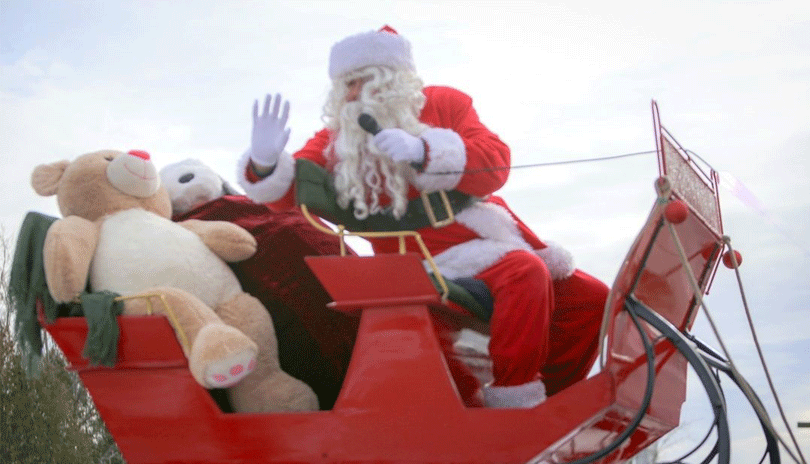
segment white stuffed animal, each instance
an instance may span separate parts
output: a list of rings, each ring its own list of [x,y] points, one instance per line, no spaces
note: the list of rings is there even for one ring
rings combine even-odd
[[[166,166],[159,171],[162,180],[168,191],[171,200],[173,214],[177,215],[186,213],[196,207],[225,195],[243,195],[208,166],[196,159],[189,158]]]

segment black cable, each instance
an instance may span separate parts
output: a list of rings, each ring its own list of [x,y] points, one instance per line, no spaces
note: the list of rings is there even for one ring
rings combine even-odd
[[[661,462],[655,464],[681,464],[683,460],[689,457],[693,454],[705,444],[713,431],[714,431],[717,425],[717,420],[715,419],[707,432],[699,443],[691,450],[685,454],[678,458],[673,461]]]
[[[611,444],[588,456],[568,463],[569,464],[584,464],[591,463],[609,454],[619,447],[638,427],[644,417],[651,402],[654,387],[655,375],[655,359],[653,347],[636,314],[630,305],[625,304],[624,308],[630,316],[633,323],[639,332],[645,351],[647,362],[647,383],[645,389],[645,393],[640,407],[633,420],[630,424]]]
[[[714,445],[707,455],[701,463],[702,464],[708,464],[719,452],[720,440],[719,435]],[[725,404],[726,402],[725,392],[722,388],[719,374],[716,369],[711,369],[710,367],[710,371],[715,380],[715,382],[718,387],[718,391],[722,400],[722,403]],[[712,429],[716,427],[718,419],[715,416],[715,421],[713,422]]]
[[[768,456],[768,452],[767,448],[763,454],[763,455],[758,464],[762,464],[767,456]]]
[[[469,170],[448,171],[424,173],[421,174],[440,175],[446,175],[469,174],[506,170],[547,166],[610,160],[640,155],[657,153],[657,149],[648,151],[638,152],[596,158],[590,158],[565,161],[538,163],[525,165],[505,166],[500,166]],[[374,135],[378,134],[381,130],[375,118],[366,112],[359,115],[357,122],[368,133]]]
[[[695,453],[703,446],[711,435],[712,432],[717,428],[718,422],[717,416],[715,418],[706,434],[704,435],[703,439],[688,452],[677,459],[672,461],[655,464],[684,464],[683,460]],[[715,441],[714,445],[705,458],[701,462],[701,464],[707,464],[719,453],[719,441]],[[716,370],[710,370],[719,385],[719,375]],[[720,392],[724,399],[726,398],[721,388]]]
[[[711,357],[701,353],[706,362],[725,374],[735,383],[740,390],[744,392],[743,383],[747,387],[752,396],[744,395],[751,405],[759,421],[766,440],[766,446],[765,455],[770,457],[770,464],[780,464],[781,460],[777,437],[772,433],[771,428],[767,426],[768,418],[760,416],[759,410],[765,411],[762,401],[750,387],[745,379],[735,375],[727,363],[729,362],[715,353],[710,353]],[[701,344],[697,346],[702,350],[705,344]]]
[[[720,384],[720,377],[719,372],[722,372],[732,379],[738,387],[742,390],[742,383],[747,383],[744,379],[738,378],[734,374],[725,358],[709,346],[693,335],[688,333],[682,333],[683,336],[693,342],[698,349],[701,356],[706,364],[712,368],[712,371],[718,385]],[[760,458],[759,464],[763,463],[766,457],[770,457],[770,464],[780,464],[781,460],[778,447],[778,442],[764,422],[768,419],[760,417],[757,408],[753,407],[761,424],[766,440],[766,448],[761,459]],[[749,402],[757,402],[761,407],[762,403],[754,391],[749,388],[753,395],[753,399],[746,396]],[[715,453],[711,453],[702,463],[705,464],[714,457]],[[722,388],[719,390],[725,399],[725,393]],[[717,426],[716,420],[709,432]],[[677,464],[677,461],[672,463],[657,463],[660,464]],[[690,454],[688,454],[678,460],[682,460]],[[699,448],[702,444],[695,448]]]
[[[433,172],[430,173],[426,172],[421,174],[440,175],[475,174],[480,173],[519,169],[551,166],[591,162],[606,161],[642,155],[657,153],[655,150],[648,150],[646,151],[635,152],[617,155],[561,161],[545,162],[520,165],[504,166],[497,166],[477,169]]]
[[[667,338],[684,357],[691,366],[703,385],[709,399],[715,418],[715,426],[717,433],[717,440],[706,462],[714,457],[718,457],[718,464],[728,464],[730,460],[730,438],[726,412],[725,398],[717,382],[716,374],[711,371],[704,356],[696,352],[692,344],[681,331],[659,315],[631,296],[627,298],[625,304],[632,307],[642,319]]]

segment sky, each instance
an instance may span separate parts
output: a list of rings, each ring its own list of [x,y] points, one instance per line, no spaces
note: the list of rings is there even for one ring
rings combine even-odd
[[[471,95],[481,120],[511,147],[514,170],[500,193],[541,238],[560,243],[572,252],[579,267],[611,284],[624,257],[652,207],[657,166],[654,155],[641,155],[609,161],[530,167],[535,164],[605,157],[655,149],[650,102],[657,101],[663,124],[678,141],[723,175],[725,188],[720,191],[725,233],[743,257],[739,284],[733,271],[720,267],[706,303],[738,368],[763,399],[775,422],[781,423],[747,326],[740,289],[744,292],[779,397],[805,456],[810,458],[810,429],[795,429],[797,421],[810,421],[810,288],[806,270],[810,261],[810,191],[807,173],[810,161],[810,4],[793,1],[664,1],[660,2],[434,1],[105,1],[0,0],[0,225],[4,237],[14,237],[27,210],[59,215],[54,198],[37,197],[28,183],[34,167],[104,148],[148,150],[157,166],[196,157],[233,182],[237,157],[249,146],[252,101],[278,92],[291,102],[289,150],[296,150],[321,126],[321,109],[330,85],[327,74],[329,47],[345,36],[390,25],[411,42],[417,70],[426,84],[451,85]],[[758,462],[764,444],[755,418],[739,396],[729,394],[734,462]],[[708,430],[706,404],[699,385],[692,378],[679,432],[665,446],[674,455]],[[696,335],[717,347],[703,315],[693,328]]]

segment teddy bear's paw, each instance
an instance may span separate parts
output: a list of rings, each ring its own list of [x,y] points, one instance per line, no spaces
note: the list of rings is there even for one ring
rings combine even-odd
[[[200,330],[193,344],[189,358],[189,366],[195,379],[203,386],[207,388],[226,388],[234,385],[255,370],[257,363],[258,347],[253,341],[240,331],[232,327],[222,324],[210,324]]]
[[[256,369],[256,357],[255,353],[249,351],[245,351],[218,362],[211,363],[206,370],[205,377],[206,383],[212,388],[226,388],[235,385]]]

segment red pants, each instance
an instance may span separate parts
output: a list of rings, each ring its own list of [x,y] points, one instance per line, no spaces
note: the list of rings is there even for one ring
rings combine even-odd
[[[490,338],[489,350],[493,363],[494,386],[520,385],[542,377],[549,396],[586,377],[596,359],[599,342],[598,338],[604,306],[609,290],[601,281],[579,270],[565,280],[552,281],[544,262],[533,252],[515,251],[508,254],[497,263],[475,276],[487,284],[494,298],[494,309],[490,324]]]

